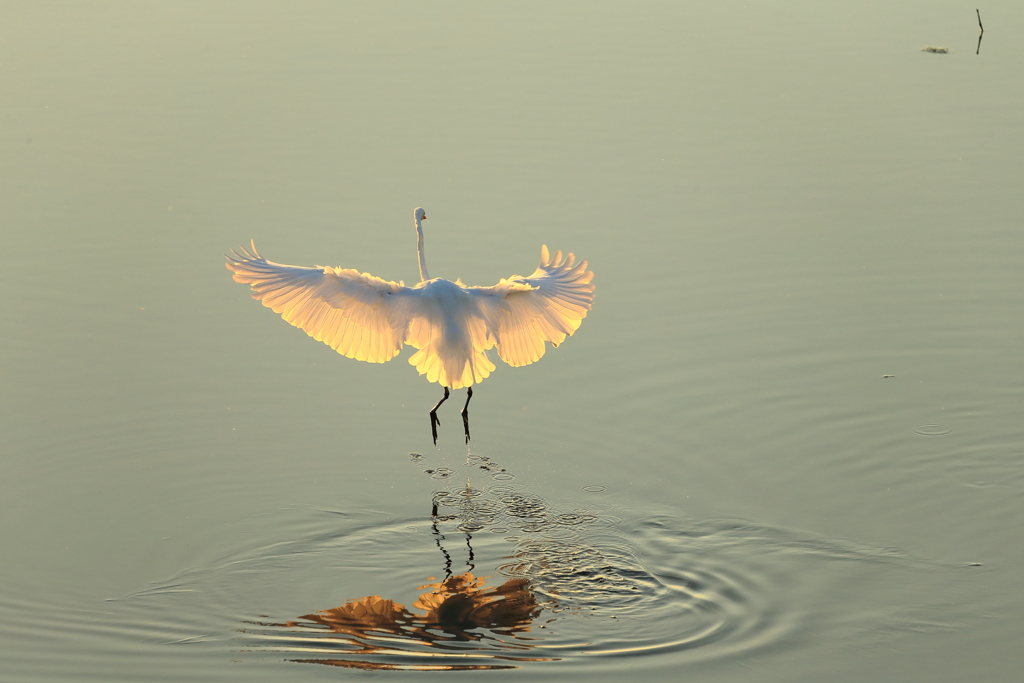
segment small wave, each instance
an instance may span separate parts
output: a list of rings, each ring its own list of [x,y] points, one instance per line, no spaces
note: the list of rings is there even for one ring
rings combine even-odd
[[[863,573],[869,567],[890,568],[908,559],[895,550],[867,548],[738,520],[692,520],[648,510],[599,508],[563,507],[526,487],[505,483],[435,489],[428,497],[431,516],[395,519],[381,513],[301,509],[280,511],[295,516],[295,522],[268,525],[279,532],[292,531],[287,540],[273,538],[110,603],[128,634],[136,623],[152,638],[186,647],[224,647],[236,657],[247,653],[295,662],[364,669],[452,670],[521,668],[573,662],[575,666],[598,666],[607,657],[636,656],[706,659],[746,653],[785,641],[795,630],[821,631],[832,617],[807,611],[817,592],[828,590],[845,574],[829,569],[841,565]],[[422,457],[412,459],[429,478],[455,474],[451,468],[428,467]]]

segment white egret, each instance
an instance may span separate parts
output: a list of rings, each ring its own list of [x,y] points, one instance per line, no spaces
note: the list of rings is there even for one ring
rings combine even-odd
[[[284,265],[268,261],[257,252],[253,241],[250,252],[244,248],[227,256],[227,267],[237,282],[251,285],[254,297],[295,326],[349,358],[375,363],[383,363],[397,356],[405,343],[417,349],[408,361],[430,382],[440,383],[445,394],[430,412],[433,441],[437,445],[437,410],[448,397],[450,389],[468,388],[467,402],[461,411],[467,444],[469,440],[468,406],[474,384],[483,381],[496,367],[486,352],[495,347],[500,359],[514,368],[532,363],[544,356],[547,341],[556,347],[576,331],[592,305],[595,287],[586,261],[577,262],[571,252],[564,259],[560,250],[552,258],[546,245],[542,246],[540,265],[530,277],[512,276],[491,287],[475,287],[428,276],[423,245],[422,221],[427,218],[422,208],[416,208],[414,214],[421,283],[411,287],[350,269],[317,266],[312,268]]]

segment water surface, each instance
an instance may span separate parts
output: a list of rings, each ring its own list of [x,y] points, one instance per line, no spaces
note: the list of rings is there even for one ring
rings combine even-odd
[[[39,3],[7,8],[0,52],[0,187],[4,332],[0,337],[1,667],[7,679],[265,680],[338,674],[325,660],[371,662],[397,668],[468,665],[516,667],[467,674],[619,680],[625,668],[654,680],[964,680],[1010,680],[1021,668],[1024,596],[1020,589],[1022,334],[1020,199],[1024,107],[1019,84],[1024,13],[1005,1],[980,9],[987,29],[978,55],[976,9],[947,2],[681,6],[670,4],[383,5],[182,3],[162,6],[112,2],[80,7]],[[541,243],[585,257],[595,273],[597,303],[577,334],[532,367],[499,369],[474,392],[472,446],[461,444],[460,392],[444,407],[438,448],[431,446],[426,412],[441,396],[401,358],[377,367],[344,359],[255,303],[222,266],[224,251],[253,237],[266,257],[285,263],[339,265],[410,283],[417,280],[412,208],[424,206],[431,274],[481,285],[534,270]],[[370,627],[350,615],[372,608],[388,613]]]

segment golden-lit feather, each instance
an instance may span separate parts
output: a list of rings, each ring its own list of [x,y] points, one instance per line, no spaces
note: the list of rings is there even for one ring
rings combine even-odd
[[[510,366],[517,367],[537,362],[546,352],[545,341],[556,347],[576,331],[592,306],[594,296],[593,273],[587,270],[587,261],[577,263],[572,253],[563,259],[560,250],[552,260],[547,245],[542,247],[540,265],[536,271],[528,277],[515,276],[501,280],[495,287],[467,289],[488,301],[488,316],[499,357]]]
[[[253,244],[251,253],[244,248],[228,256],[227,267],[234,272],[234,280],[251,286],[254,298],[281,315],[288,322],[347,357],[374,363],[383,363],[398,355],[404,343],[408,317],[403,308],[401,292],[409,288],[349,269],[297,267],[275,263],[262,258]]]
[[[295,326],[349,358],[380,364],[396,357],[405,343],[418,350],[408,360],[427,380],[455,390],[481,382],[496,368],[486,352],[495,347],[501,360],[516,367],[536,362],[544,355],[547,341],[556,346],[576,331],[592,305],[595,287],[586,261],[576,262],[572,253],[563,259],[561,251],[552,258],[546,246],[542,247],[540,266],[530,277],[512,276],[491,287],[468,287],[459,282],[427,278],[420,226],[421,209],[416,209],[421,275],[425,280],[412,288],[351,269],[323,267],[308,268],[274,263],[260,256],[253,243],[251,253],[244,248],[227,256],[226,267],[234,273],[234,280],[252,286],[253,296]]]

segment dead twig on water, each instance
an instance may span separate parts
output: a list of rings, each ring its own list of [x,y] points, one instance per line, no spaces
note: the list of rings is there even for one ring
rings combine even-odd
[[[984,30],[980,16],[980,10],[976,9],[977,16],[980,29],[979,37],[976,51],[976,55],[980,54],[980,46],[983,36]]]

